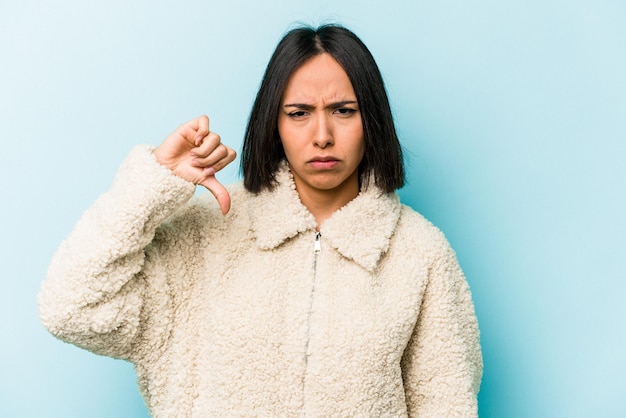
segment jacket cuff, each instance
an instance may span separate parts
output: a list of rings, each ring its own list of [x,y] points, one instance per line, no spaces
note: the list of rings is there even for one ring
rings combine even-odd
[[[166,217],[170,213],[191,198],[195,190],[195,185],[173,174],[173,172],[159,163],[153,153],[155,147],[147,145],[139,145],[132,148],[130,152],[121,165],[115,177],[111,191],[115,194],[120,193],[125,195],[135,201],[142,201],[146,207],[157,208],[157,212],[166,212],[159,214],[154,214],[156,218]]]

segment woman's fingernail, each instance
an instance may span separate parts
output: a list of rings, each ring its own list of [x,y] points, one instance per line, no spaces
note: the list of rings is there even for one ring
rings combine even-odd
[[[204,169],[204,174],[208,176],[211,176],[215,174],[215,169],[212,167],[208,167]]]

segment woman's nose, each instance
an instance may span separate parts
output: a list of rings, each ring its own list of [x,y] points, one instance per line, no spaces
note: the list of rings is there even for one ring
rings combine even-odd
[[[314,144],[321,148],[325,148],[333,144],[334,140],[332,132],[332,127],[331,122],[328,115],[320,115],[318,119],[317,124],[316,131],[314,137]]]

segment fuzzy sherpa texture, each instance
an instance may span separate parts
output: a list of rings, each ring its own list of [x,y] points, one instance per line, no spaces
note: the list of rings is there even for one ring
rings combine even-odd
[[[477,397],[482,371],[479,334],[470,291],[451,248],[441,232],[413,210],[401,204],[396,194],[384,194],[372,185],[321,225],[321,252],[314,253],[316,221],[300,201],[287,166],[277,174],[278,185],[273,191],[252,195],[239,184],[230,187],[232,210],[224,217],[209,193],[193,197],[194,187],[158,164],[147,145],[134,148],[121,167],[110,190],[88,209],[53,258],[38,298],[41,321],[56,337],[97,353],[127,360],[135,364],[140,389],[154,418],[175,417],[477,417]]]

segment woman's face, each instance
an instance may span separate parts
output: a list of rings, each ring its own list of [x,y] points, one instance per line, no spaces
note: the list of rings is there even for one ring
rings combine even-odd
[[[358,168],[364,153],[363,129],[360,111],[352,85],[345,71],[329,54],[323,53],[309,60],[293,73],[288,82],[282,99],[278,119],[278,129],[284,150],[289,163],[296,187],[300,195],[316,196],[337,197],[348,201],[357,196],[359,189]]]

